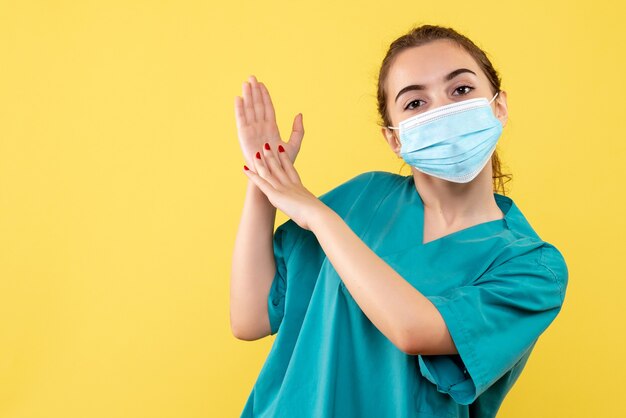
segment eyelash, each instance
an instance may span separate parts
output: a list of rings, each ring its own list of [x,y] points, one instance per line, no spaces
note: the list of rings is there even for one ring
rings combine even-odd
[[[466,87],[470,89],[470,90],[465,93],[461,94],[464,95],[469,94],[471,91],[475,89],[475,88],[468,85],[463,85],[458,87],[453,91],[456,91],[461,88]],[[416,108],[413,108],[409,109],[410,105],[415,102],[418,101],[420,101],[420,99],[415,99],[417,100],[412,100],[412,101],[408,103],[404,110],[412,110]]]

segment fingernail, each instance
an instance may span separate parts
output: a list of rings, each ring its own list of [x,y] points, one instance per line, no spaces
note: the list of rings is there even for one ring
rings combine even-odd
[[[245,169],[246,171],[250,169],[245,165],[242,167],[244,167],[244,171]]]
[[[284,152],[284,149],[282,145],[279,145],[278,148],[279,152]]]
[[[259,159],[261,159],[260,152],[257,152],[256,154],[256,158]]]
[[[269,143],[265,143],[265,148],[266,150],[270,150],[270,146]]]

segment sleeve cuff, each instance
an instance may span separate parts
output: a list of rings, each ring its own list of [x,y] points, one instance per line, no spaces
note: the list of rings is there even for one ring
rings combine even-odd
[[[470,342],[471,335],[467,329],[463,327],[463,318],[448,304],[440,296],[427,296],[439,311],[445,322],[459,354],[441,355],[417,355],[421,374],[432,383],[436,385],[438,391],[449,394],[456,403],[466,405],[474,402],[478,395],[476,382],[482,372],[479,368],[480,363]]]

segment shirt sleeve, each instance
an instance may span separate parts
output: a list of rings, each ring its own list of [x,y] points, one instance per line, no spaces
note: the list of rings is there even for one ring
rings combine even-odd
[[[457,403],[467,405],[471,403],[516,364],[532,346],[561,310],[568,280],[568,269],[562,254],[553,246],[544,242],[542,246],[512,258],[488,270],[472,284],[452,289],[445,294],[427,297],[441,313],[458,351],[455,355],[417,355],[421,374],[436,386],[438,391],[449,394]]]
[[[278,227],[274,233],[273,240],[273,249],[276,268],[276,272],[271,285],[268,297],[268,312],[271,331],[270,336],[277,333],[284,315],[285,301],[287,285],[287,263],[295,245],[299,234],[298,232],[303,230],[293,220],[289,219]]]
[[[301,247],[297,243],[305,240],[307,235],[313,234],[297,225],[293,220],[289,219],[278,227],[274,233],[273,240],[273,248],[276,268],[276,272],[271,285],[268,297],[268,312],[271,331],[270,336],[277,333],[284,317],[288,283],[288,275],[287,268],[291,260],[296,261]],[[390,178],[389,172],[371,171],[357,175],[317,197],[321,201],[343,217],[347,215],[356,201],[364,196],[368,185],[376,179]]]

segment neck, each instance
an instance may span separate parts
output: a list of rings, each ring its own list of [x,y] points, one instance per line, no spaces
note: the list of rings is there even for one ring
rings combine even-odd
[[[429,212],[429,217],[443,228],[448,228],[469,223],[475,223],[493,219],[502,218],[504,215],[496,203],[493,193],[491,164],[488,163],[475,179],[467,183],[455,183],[427,175],[411,167],[416,188],[423,202],[425,212]]]

